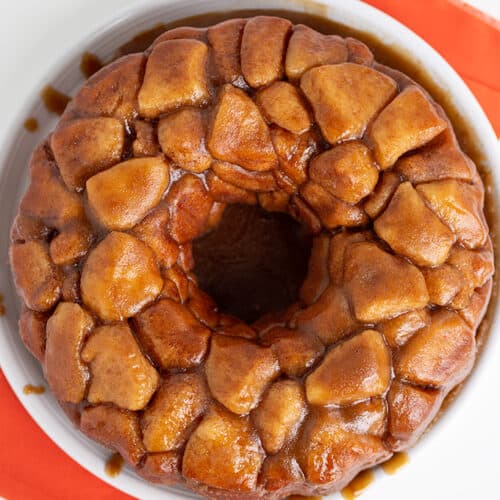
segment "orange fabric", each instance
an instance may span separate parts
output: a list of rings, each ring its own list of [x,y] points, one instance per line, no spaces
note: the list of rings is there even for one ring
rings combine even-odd
[[[119,492],[88,472],[64,453],[35,423],[15,396],[0,370],[0,399],[2,406],[0,413],[0,496],[10,500],[66,500],[70,498],[74,500],[124,500],[132,498]],[[40,396],[30,395],[35,398]]]
[[[0,416],[0,496],[10,500],[66,499],[70,497],[74,500],[125,500],[131,497],[117,491],[86,471],[66,455],[42,432],[20,404],[0,371],[0,400],[3,406]],[[460,73],[476,96],[500,137],[500,23],[469,7],[456,0],[427,0],[423,2],[412,0],[366,0],[371,4],[397,19],[428,41]]]

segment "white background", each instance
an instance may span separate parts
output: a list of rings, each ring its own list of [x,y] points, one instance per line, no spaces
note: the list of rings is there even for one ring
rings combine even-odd
[[[466,391],[466,404],[460,406],[460,411],[466,412],[459,421],[447,417],[426,439],[425,453],[420,453],[418,445],[410,454],[412,464],[402,469],[393,480],[383,482],[383,500],[397,499],[414,500],[425,498],[431,500],[473,500],[477,498],[496,500],[500,498],[499,472],[500,420],[498,413],[498,380],[488,379],[488,367],[481,367],[473,376],[481,377],[480,392]],[[0,107],[3,116],[0,122],[0,144],[27,96],[41,87],[41,80],[48,70],[72,45],[113,17],[122,9],[142,2],[134,0],[0,0]],[[500,0],[471,0],[470,3],[484,10],[500,19]],[[362,498],[382,500],[368,489]],[[493,398],[490,407],[488,398]]]

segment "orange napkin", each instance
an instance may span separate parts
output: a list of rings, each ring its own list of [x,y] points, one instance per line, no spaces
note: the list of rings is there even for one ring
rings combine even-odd
[[[10,500],[70,499],[75,500],[123,500],[131,498],[109,486],[86,471],[59,449],[41,430],[26,412],[12,392],[2,373],[0,371],[0,400],[4,409],[0,413],[0,496]],[[422,3],[411,0],[366,0],[371,4],[399,20],[427,41],[450,62],[470,87],[485,110],[499,137],[500,135],[500,22],[493,20],[476,10],[456,0],[428,0]]]

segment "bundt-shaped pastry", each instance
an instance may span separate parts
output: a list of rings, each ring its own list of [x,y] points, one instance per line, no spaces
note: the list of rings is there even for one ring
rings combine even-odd
[[[494,273],[492,246],[483,211],[484,189],[473,162],[461,151],[448,118],[426,91],[402,74],[375,62],[369,49],[359,41],[326,35],[277,17],[236,18],[205,29],[179,28],[163,33],[145,53],[123,56],[93,75],[73,99],[53,133],[34,151],[30,165],[31,181],[13,225],[10,255],[16,285],[24,306],[19,327],[24,342],[41,364],[54,396],[77,417],[81,431],[118,453],[147,480],[164,484],[181,483],[208,497],[277,498],[292,494],[324,494],[342,488],[359,472],[412,445],[435,417],[446,394],[470,373],[476,354],[475,335],[488,303]],[[193,271],[192,242],[218,225],[227,204],[259,204],[264,210],[286,212],[314,235],[309,267],[298,301],[285,311],[249,324],[223,313],[200,286]]]

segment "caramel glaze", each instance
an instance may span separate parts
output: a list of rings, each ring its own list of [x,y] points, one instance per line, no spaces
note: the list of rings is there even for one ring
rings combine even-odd
[[[144,51],[154,40],[166,30],[168,25],[162,23],[158,23],[150,29],[140,32],[116,50],[114,59],[131,53]],[[186,24],[183,22],[193,18],[187,18],[180,24]],[[195,16],[200,18],[205,16]]]
[[[27,395],[36,394],[36,395],[40,395],[45,393],[45,387],[41,385],[37,386],[30,384],[26,384],[23,389],[23,393]]]
[[[40,94],[44,104],[47,110],[58,115],[62,115],[68,103],[70,102],[71,98],[65,94],[57,90],[53,87],[47,84],[42,90]]]
[[[402,467],[407,464],[409,460],[409,455],[405,452],[396,452],[392,458],[381,464],[381,468],[386,474],[393,475]]]
[[[372,483],[375,478],[374,473],[372,469],[368,469],[359,473],[346,487],[341,490],[342,497],[346,500],[352,500],[358,496]]]
[[[103,63],[95,54],[88,52],[84,52],[81,57],[80,67],[81,73],[87,78],[89,78],[103,67]]]
[[[34,132],[38,130],[38,123],[37,119],[33,117],[30,117],[26,119],[23,125],[26,130],[30,132]]]
[[[3,303],[3,296],[0,292],[0,317],[5,315],[6,309],[5,310],[5,305]]]
[[[475,162],[485,187],[485,213],[494,247],[497,248],[498,221],[494,187],[491,169],[479,148],[478,143],[467,122],[452,102],[452,95],[435,83],[430,73],[422,66],[416,62],[411,52],[396,46],[388,46],[374,34],[362,31],[331,20],[321,15],[283,10],[255,10],[216,12],[184,18],[169,23],[159,24],[134,36],[131,40],[117,49],[115,58],[131,53],[143,51],[148,48],[157,36],[167,29],[183,26],[206,27],[231,18],[248,17],[259,15],[273,15],[289,19],[294,23],[305,24],[325,34],[337,34],[343,37],[354,37],[367,44],[372,51],[377,62],[398,70],[407,75],[427,90],[434,100],[442,106],[453,126],[462,150]],[[493,277],[492,294],[486,314],[477,332],[476,339],[478,352],[476,362],[479,358],[489,333],[494,317],[498,291],[498,281],[496,273]],[[452,390],[445,399],[434,422],[438,420],[456,397],[466,380]],[[495,267],[500,265],[500,259],[495,255]],[[431,423],[426,432],[431,428]]]
[[[105,465],[105,471],[107,475],[111,477],[115,477],[120,474],[124,464],[124,461],[122,457],[119,453],[113,453],[107,461]]]

